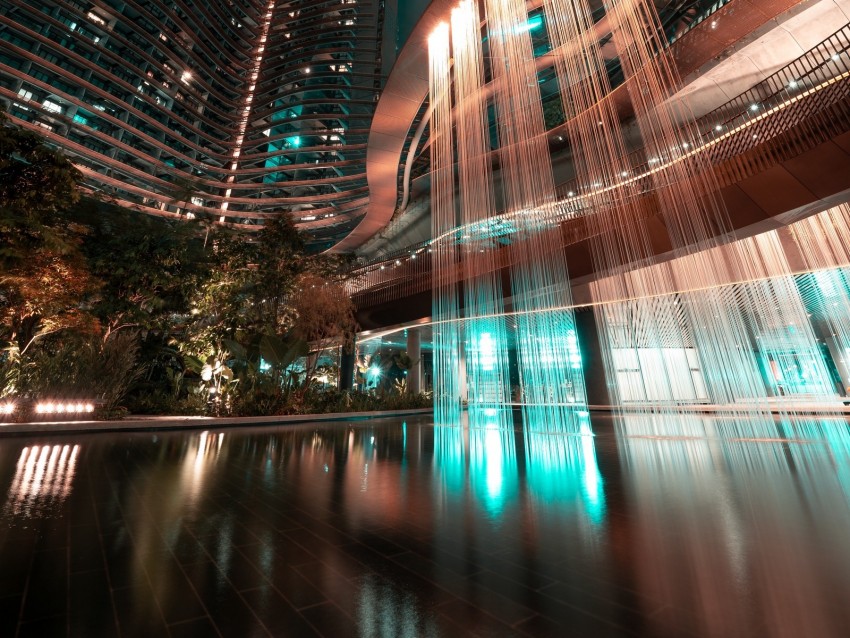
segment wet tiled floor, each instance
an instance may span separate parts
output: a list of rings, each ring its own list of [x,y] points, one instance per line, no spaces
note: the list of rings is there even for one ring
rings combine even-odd
[[[129,433],[0,439],[0,636],[236,636],[671,636],[847,636],[850,619],[850,429],[844,420],[731,425],[696,417],[664,427],[594,419],[596,437],[436,427],[421,418],[219,432]]]

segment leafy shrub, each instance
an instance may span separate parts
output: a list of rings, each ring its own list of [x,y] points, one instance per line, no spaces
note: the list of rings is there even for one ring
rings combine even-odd
[[[141,375],[143,371],[137,364],[139,347],[136,335],[130,331],[111,335],[105,342],[86,336],[70,336],[64,339],[49,343],[35,350],[22,364],[18,393],[35,397],[75,397],[96,399],[101,405],[100,414],[107,415],[115,413],[132,385]]]

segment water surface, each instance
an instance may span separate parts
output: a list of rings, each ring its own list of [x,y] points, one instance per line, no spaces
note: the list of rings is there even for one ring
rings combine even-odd
[[[850,431],[844,420],[814,420],[800,423],[736,422],[699,418],[664,421],[593,419],[594,436],[552,434],[538,431],[436,427],[424,418],[243,430],[102,434],[0,439],[0,636],[436,636],[847,636],[850,619]]]

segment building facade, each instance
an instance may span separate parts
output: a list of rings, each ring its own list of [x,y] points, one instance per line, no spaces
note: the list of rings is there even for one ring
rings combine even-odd
[[[39,132],[75,158],[92,192],[146,213],[174,217],[203,218],[252,229],[270,215],[288,213],[321,243],[330,245],[358,222],[366,203],[365,145],[380,87],[383,0],[300,0],[100,1],[96,2],[5,0],[0,5],[0,99],[13,122]]]

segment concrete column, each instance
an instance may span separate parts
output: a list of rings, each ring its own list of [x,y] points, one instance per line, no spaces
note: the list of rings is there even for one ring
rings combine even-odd
[[[418,394],[422,391],[422,372],[421,349],[421,333],[419,328],[407,328],[407,353],[412,362],[412,367],[408,370],[407,379],[407,393]]]
[[[468,389],[465,344],[462,338],[460,342],[459,363],[459,388],[461,401],[465,402],[468,401]]]
[[[575,312],[576,329],[579,340],[587,399],[589,405],[611,405],[611,400],[605,374],[602,346],[595,318],[595,309],[591,308],[585,311]]]
[[[356,337],[352,336],[350,342],[343,345],[341,350],[339,372],[338,386],[341,391],[350,391],[353,387],[354,368],[356,355],[355,342]]]

